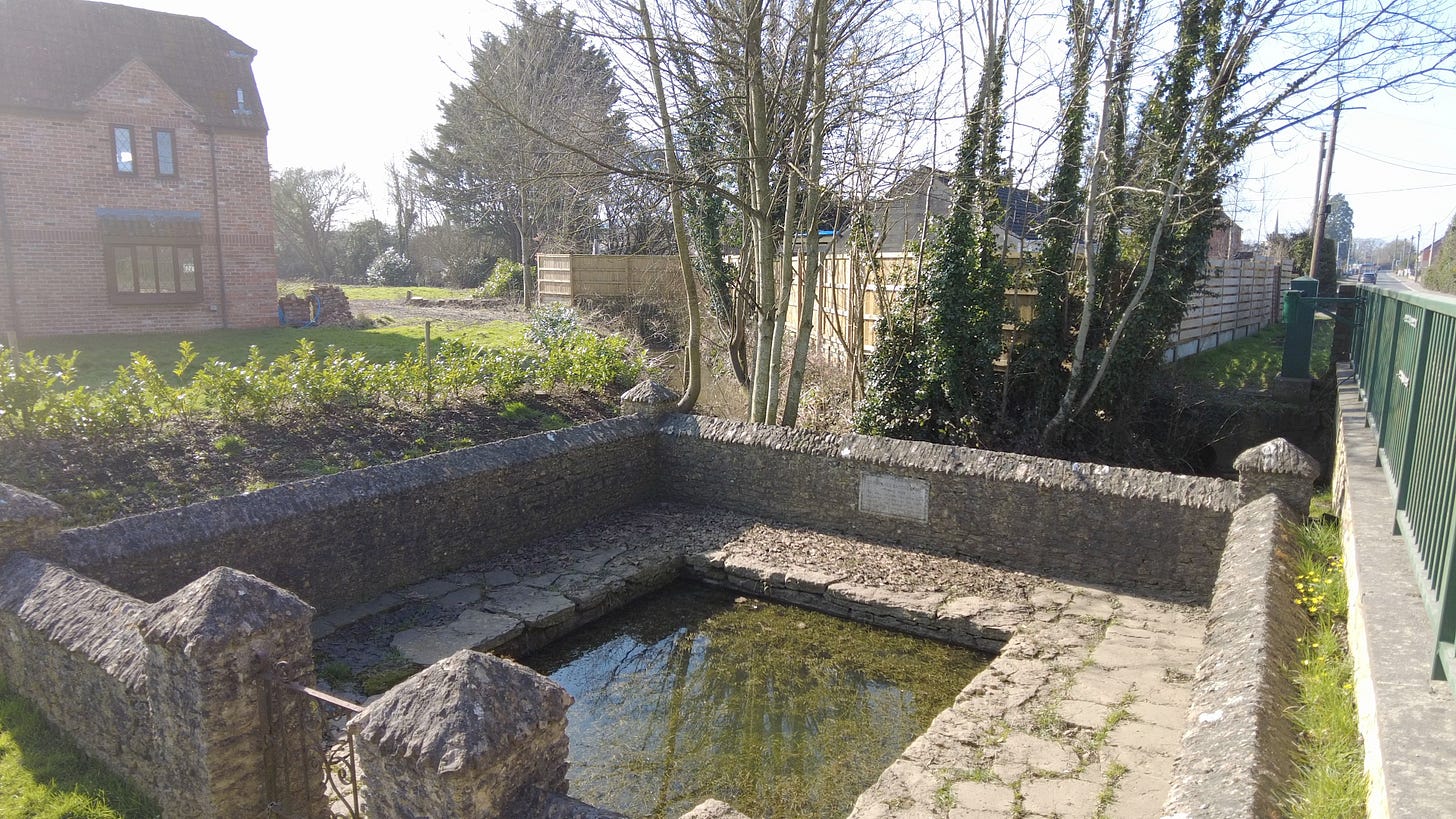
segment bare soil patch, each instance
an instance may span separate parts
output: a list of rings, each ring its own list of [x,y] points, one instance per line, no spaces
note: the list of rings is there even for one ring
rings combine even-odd
[[[556,427],[615,416],[617,407],[604,396],[564,390],[522,397],[524,408],[466,401],[428,408],[350,407],[304,418],[274,417],[262,422],[176,421],[157,429],[101,439],[7,440],[0,448],[0,481],[49,497],[66,510],[65,526],[93,525],[118,518],[246,492],[306,478],[403,460],[442,451],[516,437]]]

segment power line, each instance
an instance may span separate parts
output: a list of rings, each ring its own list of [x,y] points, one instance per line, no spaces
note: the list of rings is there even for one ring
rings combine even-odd
[[[1349,146],[1345,146],[1345,150],[1374,161],[1400,168],[1435,175],[1456,176],[1456,169],[1438,169],[1408,164],[1403,163]]]
[[[1442,183],[1442,184],[1391,189],[1347,192],[1341,191],[1337,193],[1348,197],[1365,196],[1450,188],[1456,187],[1456,183]],[[1275,197],[1270,200],[1274,202],[1281,202],[1300,201],[1314,198],[1309,195],[1288,195],[1290,196]]]

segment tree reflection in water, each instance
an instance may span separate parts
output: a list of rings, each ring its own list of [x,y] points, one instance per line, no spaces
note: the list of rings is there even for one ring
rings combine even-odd
[[[633,816],[676,817],[708,797],[721,799],[759,819],[844,816],[856,798],[991,659],[984,654],[759,599],[736,604],[734,593],[685,582],[648,597],[523,660],[565,687],[577,701],[570,711],[571,795]]]

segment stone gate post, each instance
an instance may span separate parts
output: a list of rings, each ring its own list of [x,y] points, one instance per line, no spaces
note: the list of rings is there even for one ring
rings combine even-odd
[[[1234,466],[1239,475],[1239,505],[1244,505],[1272,492],[1285,501],[1302,519],[1308,512],[1313,490],[1313,483],[1320,473],[1319,464],[1315,459],[1284,438],[1277,438],[1246,450],[1235,459]]]
[[[470,817],[474,819],[522,819],[545,814],[545,801],[566,791],[567,751],[566,712],[573,699],[556,683],[512,661],[464,649],[430,667],[386,693],[350,721],[363,778],[367,781],[371,819],[404,819],[408,817]]]
[[[38,543],[56,534],[63,511],[60,506],[46,498],[4,483],[0,483],[0,564],[4,563],[9,554],[20,551],[32,551]]]
[[[312,684],[312,608],[288,591],[234,569],[220,567],[149,607],[139,623],[147,649],[148,695],[155,721],[159,756],[155,767],[165,816],[204,819],[281,814],[311,819],[328,815],[323,780],[323,723],[317,707],[306,697],[284,689],[267,678],[280,660],[286,662],[299,682]]]

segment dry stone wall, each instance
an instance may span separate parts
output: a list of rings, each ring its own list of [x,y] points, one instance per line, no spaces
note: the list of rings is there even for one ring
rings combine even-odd
[[[1211,592],[1231,514],[1238,504],[1235,482],[854,435],[828,435],[693,416],[671,416],[660,428],[662,493],[670,499],[724,507],[749,514],[943,552],[1081,583],[1098,584],[1170,599],[1206,603]]]
[[[217,568],[169,597],[149,605],[57,565],[19,553],[0,566],[0,664],[10,684],[83,749],[151,794],[167,819],[218,819],[269,814],[275,806],[289,816],[322,817],[326,811],[322,783],[322,723],[316,707],[298,696],[285,697],[276,676],[289,668],[287,681],[309,686],[314,680],[309,629],[314,612],[289,592],[233,569]]]
[[[1294,558],[1298,548],[1295,526],[1302,518],[1279,496],[1271,493],[1240,508],[1234,516],[1208,618],[1204,655],[1199,662],[1185,732],[1164,814],[1170,817],[1243,817],[1280,815],[1282,789],[1294,774],[1296,731],[1288,716],[1298,697],[1286,670],[1297,665],[1297,638],[1307,630],[1307,620],[1296,602]]]
[[[61,563],[144,600],[161,598],[216,566],[227,565],[258,576],[294,592],[318,608],[328,610],[371,599],[388,590],[418,582],[509,548],[572,529],[597,516],[644,501],[652,490],[655,446],[650,422],[625,417],[296,483],[257,492],[62,532],[49,552]]]
[[[88,753],[137,783],[152,783],[150,762],[156,757],[151,716],[146,701],[146,649],[137,625],[146,604],[59,566],[20,553],[0,566],[0,668],[10,685],[30,698],[54,724],[66,732]]]

